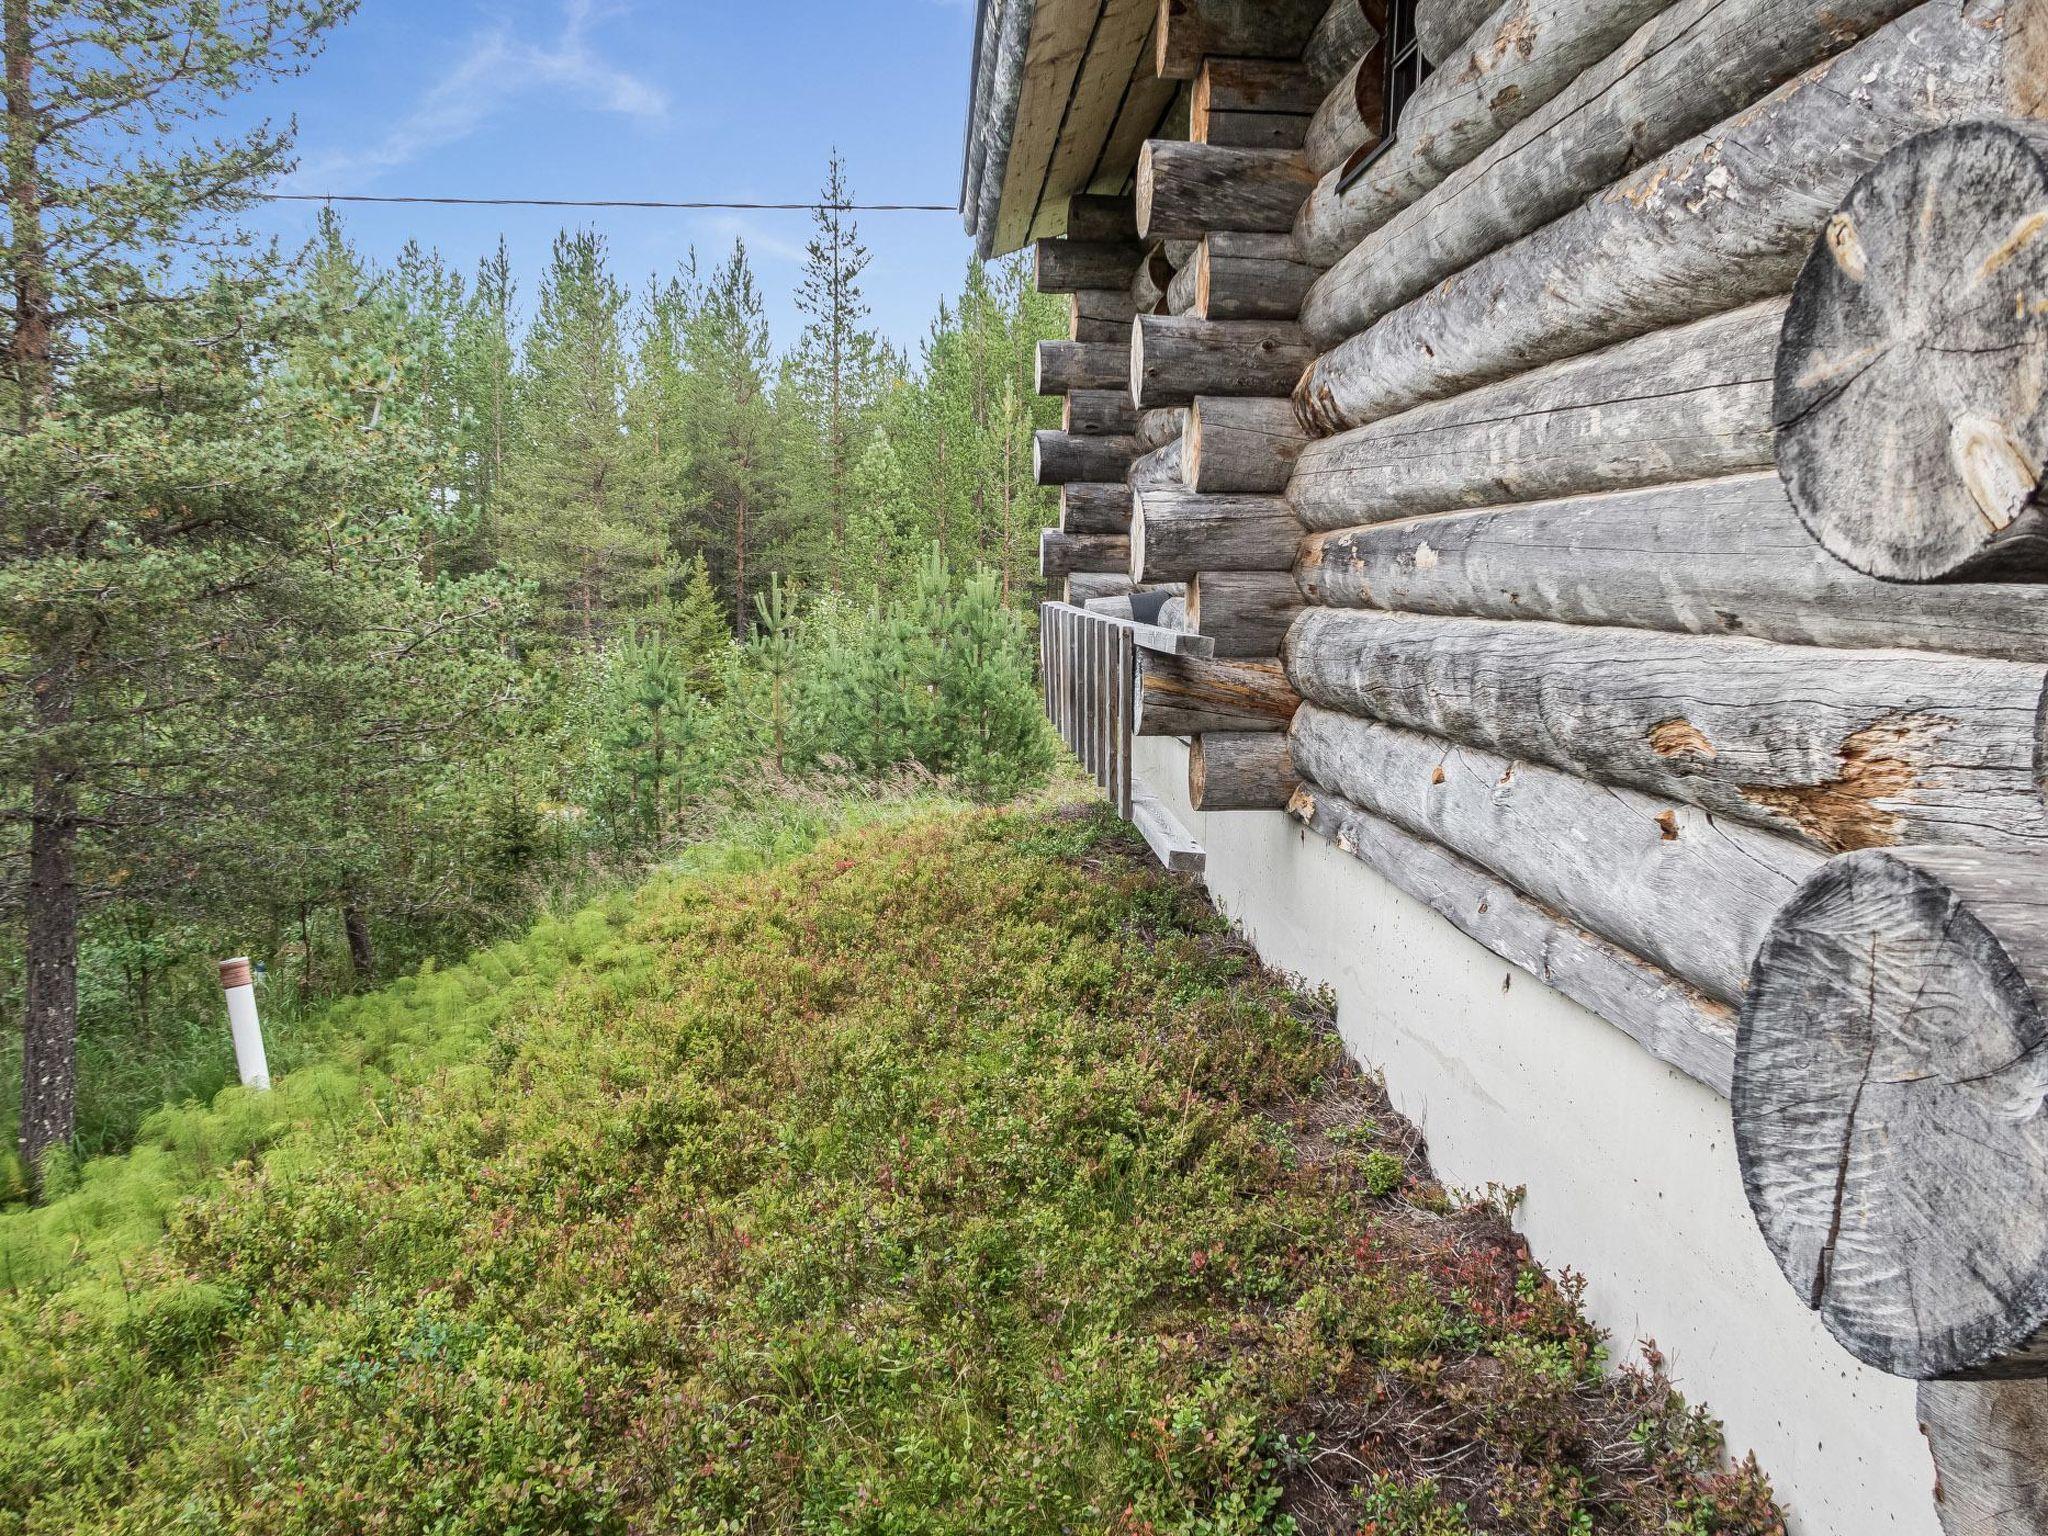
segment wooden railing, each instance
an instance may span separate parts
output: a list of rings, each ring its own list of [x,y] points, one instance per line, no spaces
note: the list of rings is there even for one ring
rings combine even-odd
[[[1041,664],[1046,710],[1060,736],[1105,791],[1121,818],[1132,818],[1131,746],[1135,721],[1136,642],[1132,623],[1058,601],[1041,604]]]

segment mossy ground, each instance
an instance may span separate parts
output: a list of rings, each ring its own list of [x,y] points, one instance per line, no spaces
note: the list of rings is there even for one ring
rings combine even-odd
[[[361,1002],[331,1022],[330,1048],[260,1099],[240,1093],[161,1117],[133,1157],[88,1166],[76,1194],[0,1222],[0,1531],[976,1532],[1762,1533],[1782,1530],[1755,1469],[1719,1470],[1713,1426],[1645,1375],[1603,1376],[1601,1339],[1521,1248],[1499,1210],[1438,1188],[1414,1133],[1345,1062],[1319,1005],[1265,976],[1190,889],[1154,875],[1105,815],[1047,807],[927,815],[838,835],[794,856],[677,877]]]

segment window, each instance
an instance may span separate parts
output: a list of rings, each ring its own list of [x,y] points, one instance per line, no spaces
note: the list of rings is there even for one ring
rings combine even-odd
[[[1379,46],[1383,67],[1378,85],[1380,134],[1376,143],[1354,157],[1341,174],[1336,188],[1340,194],[1350,189],[1379,157],[1392,147],[1402,111],[1432,67],[1421,53],[1416,28],[1416,0],[1387,0],[1385,28]],[[1361,68],[1358,80],[1361,114],[1370,122],[1367,72]]]

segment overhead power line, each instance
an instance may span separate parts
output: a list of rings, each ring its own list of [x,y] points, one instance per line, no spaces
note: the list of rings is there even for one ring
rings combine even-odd
[[[509,197],[428,196],[265,192],[252,195],[259,200],[365,204],[423,204],[467,206],[673,210],[762,211],[958,212],[953,204],[879,203],[761,202],[696,200],[686,201],[610,199],[564,199]]]

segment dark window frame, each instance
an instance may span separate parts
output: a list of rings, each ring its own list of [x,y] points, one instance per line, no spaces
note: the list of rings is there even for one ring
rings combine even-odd
[[[1377,143],[1344,169],[1335,188],[1340,195],[1350,189],[1380,157],[1393,147],[1401,112],[1432,68],[1421,52],[1416,27],[1417,0],[1386,0],[1387,25],[1378,47],[1383,57],[1380,85],[1380,135]]]

